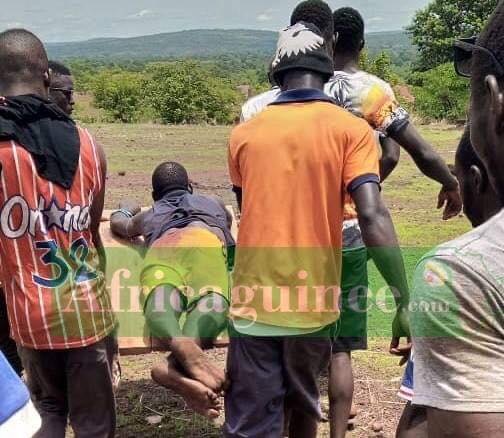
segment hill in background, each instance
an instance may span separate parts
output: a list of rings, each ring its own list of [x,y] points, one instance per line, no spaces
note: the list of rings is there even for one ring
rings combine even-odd
[[[209,58],[224,55],[244,55],[249,54],[270,57],[275,49],[277,40],[277,33],[270,31],[244,30],[216,30],[192,30],[129,38],[104,38],[78,42],[46,44],[50,55],[54,59],[76,59],[137,60],[142,60],[176,58]],[[416,54],[408,35],[400,31],[367,34],[368,49],[372,55],[384,50],[388,50],[394,63],[401,65],[412,60]]]

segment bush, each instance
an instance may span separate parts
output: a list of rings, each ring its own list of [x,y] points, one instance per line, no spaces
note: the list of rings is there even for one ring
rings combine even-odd
[[[414,106],[417,113],[424,118],[436,120],[446,120],[450,122],[458,122],[466,119],[469,102],[470,84],[468,80],[457,76],[452,63],[447,63],[423,73],[417,73],[412,77],[410,81],[414,86],[415,104]]]
[[[361,54],[359,65],[362,70],[372,74],[382,79],[392,85],[396,85],[400,82],[400,78],[393,70],[390,56],[385,50],[372,59],[366,49]]]
[[[118,121],[126,123],[130,123],[137,120],[141,110],[142,100],[142,75],[138,73],[105,70],[99,73],[93,81],[92,88],[94,95],[94,102],[97,107],[104,109],[113,121]]]
[[[238,95],[231,82],[211,75],[209,71],[196,62],[188,61],[178,61],[170,63],[161,63],[148,66],[144,83],[146,101],[155,111],[160,120],[165,123],[199,123],[203,122],[227,124],[232,122],[235,114],[238,100]]]

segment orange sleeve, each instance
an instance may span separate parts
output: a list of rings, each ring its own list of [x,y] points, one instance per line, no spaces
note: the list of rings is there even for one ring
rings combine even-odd
[[[380,183],[379,168],[379,149],[374,132],[365,121],[358,121],[347,133],[347,144],[345,152],[345,158],[343,176],[346,189],[350,194],[361,185],[369,182]]]
[[[234,186],[238,187],[242,187],[242,178],[239,165],[238,154],[238,148],[236,145],[235,136],[232,134],[228,150],[228,167],[231,181]]]

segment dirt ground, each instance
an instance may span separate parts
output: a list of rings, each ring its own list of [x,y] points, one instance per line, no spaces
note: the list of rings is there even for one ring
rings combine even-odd
[[[123,438],[150,437],[172,437],[176,438],[221,437],[220,427],[223,417],[215,425],[191,412],[180,397],[158,386],[151,381],[149,372],[151,367],[158,361],[163,360],[164,356],[160,352],[147,355],[122,357],[123,378],[117,399],[119,416],[117,436]],[[379,357],[378,363],[383,363],[383,359],[389,360],[386,353],[375,346],[372,351],[356,354],[355,363],[356,384],[355,393],[355,406],[358,412],[355,429],[347,435],[354,438],[374,437],[393,437],[399,419],[403,404],[396,396],[401,370],[398,368],[390,373],[383,369],[374,369],[366,360],[362,360],[362,355]],[[224,368],[226,353],[225,349],[217,349],[208,353],[216,363]],[[327,374],[321,378],[322,404],[323,411],[327,414],[328,403],[327,390]],[[325,421],[320,424],[319,437],[329,437],[328,423]],[[383,433],[374,433],[372,427],[380,422],[383,426]],[[149,424],[156,421],[160,423]],[[388,376],[384,376],[384,370]]]

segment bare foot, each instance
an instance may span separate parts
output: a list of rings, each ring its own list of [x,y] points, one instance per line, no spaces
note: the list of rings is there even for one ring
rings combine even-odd
[[[226,388],[226,376],[224,371],[216,367],[207,357],[204,352],[194,341],[186,339],[187,340],[180,341],[173,345],[172,351],[177,361],[183,368],[186,372],[188,376],[198,381],[216,393],[222,395]]]
[[[159,363],[153,368],[151,374],[154,381],[160,385],[171,390],[181,396],[190,408],[197,413],[210,419],[215,419],[219,417],[222,406],[218,395],[210,389],[199,382],[188,378],[181,374],[170,360]]]

